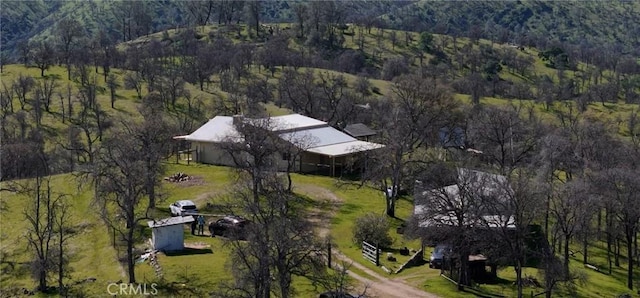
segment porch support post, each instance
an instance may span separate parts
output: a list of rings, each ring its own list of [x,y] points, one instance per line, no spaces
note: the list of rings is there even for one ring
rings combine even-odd
[[[335,158],[333,155],[331,158],[332,162],[331,169],[331,176],[334,177],[335,177]]]

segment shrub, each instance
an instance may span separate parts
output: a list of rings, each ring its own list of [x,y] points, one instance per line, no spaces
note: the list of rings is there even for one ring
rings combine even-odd
[[[377,244],[380,248],[384,248],[388,247],[392,244],[392,240],[388,232],[390,225],[385,215],[378,215],[373,213],[369,213],[357,219],[353,230],[354,242],[360,246],[364,240],[372,244]]]

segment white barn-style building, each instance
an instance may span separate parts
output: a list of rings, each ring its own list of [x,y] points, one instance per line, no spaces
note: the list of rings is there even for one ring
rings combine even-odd
[[[230,166],[234,166],[233,160],[229,154],[220,148],[220,144],[232,141],[242,142],[242,137],[234,127],[240,123],[249,124],[269,122],[268,129],[277,134],[282,141],[291,143],[304,151],[295,161],[294,171],[303,173],[318,172],[327,172],[334,177],[336,169],[341,170],[346,163],[347,157],[384,147],[384,145],[360,140],[332,127],[326,122],[298,114],[288,115],[257,119],[251,119],[240,116],[217,116],[210,120],[191,134],[173,138],[190,142],[194,161],[202,163]],[[287,156],[282,156],[282,162],[279,166],[279,170],[286,169],[287,161]]]

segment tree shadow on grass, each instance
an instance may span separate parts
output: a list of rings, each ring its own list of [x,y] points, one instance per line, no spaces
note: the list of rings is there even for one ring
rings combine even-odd
[[[191,248],[186,247],[184,250],[176,251],[166,251],[163,253],[167,256],[174,256],[193,255],[207,254],[211,254],[214,252],[209,248],[205,248],[201,249]]]

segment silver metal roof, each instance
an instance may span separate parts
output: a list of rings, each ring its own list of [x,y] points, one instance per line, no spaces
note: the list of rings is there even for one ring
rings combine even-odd
[[[176,225],[181,224],[193,222],[194,220],[193,216],[180,216],[176,217],[172,217],[163,219],[149,221],[147,222],[149,227],[152,228],[156,228],[166,226]]]

